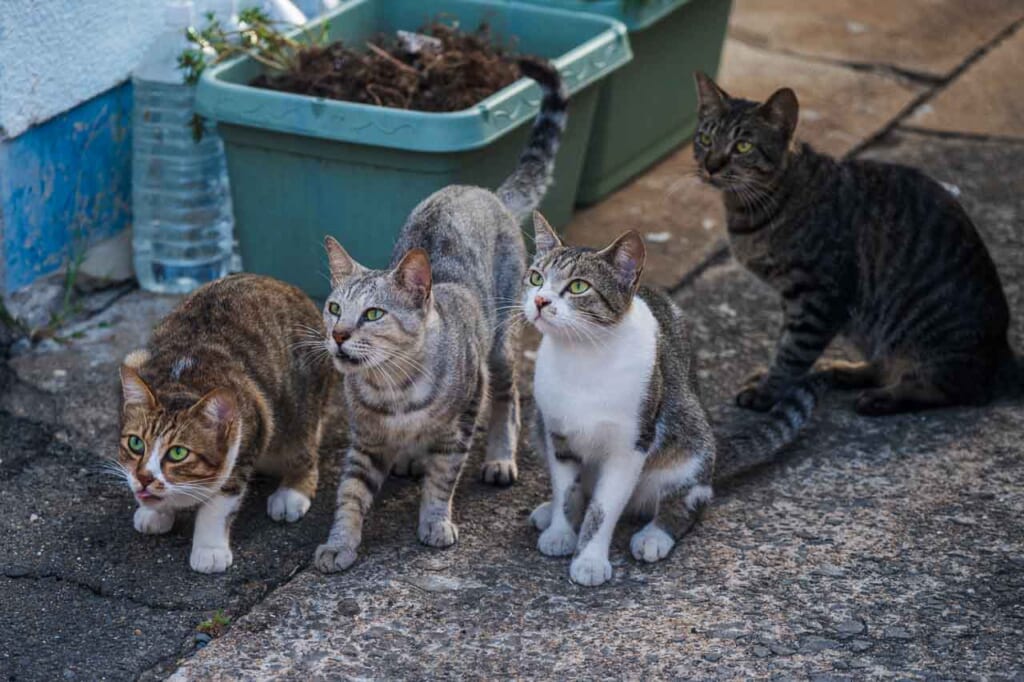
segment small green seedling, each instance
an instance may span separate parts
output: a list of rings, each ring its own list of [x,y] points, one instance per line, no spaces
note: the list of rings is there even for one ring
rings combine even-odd
[[[224,633],[231,622],[231,618],[224,614],[223,610],[218,609],[210,618],[202,622],[196,627],[196,631],[202,633],[206,634],[214,638],[218,637]]]

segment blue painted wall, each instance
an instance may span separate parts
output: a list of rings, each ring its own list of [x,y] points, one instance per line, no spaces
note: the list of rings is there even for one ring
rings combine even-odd
[[[58,269],[89,245],[118,233],[130,225],[131,147],[131,85],[125,83],[9,140],[0,142],[0,223],[3,262],[0,293],[10,292]]]

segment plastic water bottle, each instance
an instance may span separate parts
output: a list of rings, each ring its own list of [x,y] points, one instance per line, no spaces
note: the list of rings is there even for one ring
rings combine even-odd
[[[184,30],[194,21],[191,0],[166,0],[164,29],[133,74],[133,261],[140,285],[146,290],[165,293],[184,293],[227,274],[231,265],[233,247],[233,219],[227,172],[222,142],[213,130],[207,130],[199,142],[195,141],[192,128],[195,88],[183,83],[177,64],[177,56],[189,46]]]

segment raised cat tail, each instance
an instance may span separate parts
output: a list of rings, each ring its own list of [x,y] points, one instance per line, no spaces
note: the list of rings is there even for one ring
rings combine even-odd
[[[713,481],[718,484],[774,460],[780,449],[791,443],[811,416],[830,383],[828,376],[822,373],[812,373],[793,387],[767,414],[760,422],[746,432],[722,438],[719,443]]]
[[[497,195],[519,222],[523,221],[538,207],[552,181],[556,154],[567,122],[568,98],[560,75],[555,67],[548,62],[536,59],[522,58],[518,62],[521,73],[537,82],[543,91],[543,95],[540,110],[534,122],[528,145],[520,156],[517,166],[497,190]]]

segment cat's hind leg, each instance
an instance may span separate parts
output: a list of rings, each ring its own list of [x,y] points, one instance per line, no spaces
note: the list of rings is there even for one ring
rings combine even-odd
[[[301,519],[307,512],[316,493],[319,476],[318,468],[319,450],[323,424],[319,421],[310,426],[307,433],[290,435],[294,440],[290,443],[277,446],[280,459],[279,467],[282,474],[281,482],[277,490],[268,497],[267,511],[272,520],[293,523]]]
[[[704,508],[713,495],[710,480],[710,466],[702,466],[697,483],[690,477],[682,488],[667,481],[663,471],[646,472],[629,507],[646,524],[631,537],[630,552],[637,561],[652,563],[666,558],[677,542],[691,530],[699,519]]]
[[[956,363],[924,365],[896,360],[889,360],[889,375],[892,380],[883,387],[865,391],[857,399],[855,408],[858,413],[867,416],[879,416],[947,406],[964,402],[976,401],[957,399],[976,389],[983,379],[980,363],[968,359],[964,362]],[[953,390],[943,390],[944,386],[958,387]]]
[[[499,332],[490,359],[491,401],[485,460],[481,470],[481,478],[485,483],[501,486],[511,485],[518,479],[517,454],[521,415],[515,363],[519,344],[517,329],[509,329],[507,322]]]

